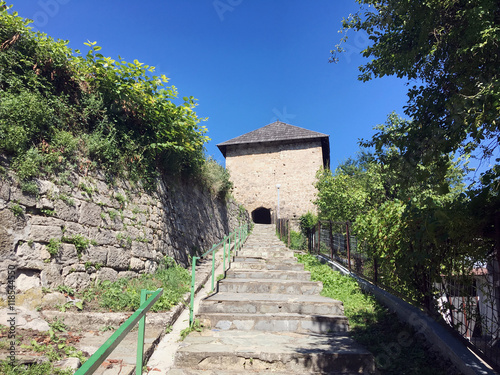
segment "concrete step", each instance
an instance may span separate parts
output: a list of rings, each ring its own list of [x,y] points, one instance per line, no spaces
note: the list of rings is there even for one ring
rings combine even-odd
[[[253,259],[248,261],[239,261],[231,263],[231,270],[285,270],[304,271],[304,265],[299,263],[293,262],[266,262],[262,260],[257,260]]]
[[[275,294],[233,293],[217,293],[205,298],[200,305],[199,313],[229,313],[233,314],[246,313],[270,314],[283,313],[287,313],[311,315],[342,315],[344,311],[342,302],[317,295],[297,295]]]
[[[310,272],[306,271],[284,270],[228,270],[226,273],[226,278],[233,278],[256,279],[270,279],[295,280],[310,281]]]
[[[273,314],[240,314],[236,315],[229,313],[203,313],[196,316],[205,327],[222,330],[260,331],[277,332],[290,332],[303,333],[326,334],[332,333],[347,332],[349,329],[348,319],[344,316],[321,316],[285,313]]]
[[[322,289],[322,282],[313,281],[276,280],[235,279],[224,279],[218,282],[218,292],[245,293],[276,293],[293,295],[304,294],[308,295],[319,294]]]
[[[206,331],[196,334],[190,334],[184,341],[176,354],[174,368],[189,368],[195,370],[219,370],[244,372],[248,370],[289,372],[299,374],[307,372],[315,372],[333,374],[374,373],[373,357],[370,353],[358,345],[348,335],[324,335],[300,334],[288,332],[275,333],[267,332],[227,331]]]

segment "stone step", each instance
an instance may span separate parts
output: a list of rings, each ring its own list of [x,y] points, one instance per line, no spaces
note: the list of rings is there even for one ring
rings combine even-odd
[[[205,298],[200,305],[199,313],[229,313],[233,314],[246,313],[288,313],[312,315],[342,315],[344,311],[342,302],[317,295],[296,295],[292,296],[284,294],[277,294],[231,293],[217,293]]]
[[[299,263],[293,262],[268,262],[255,260],[253,261],[239,261],[231,263],[231,269],[234,270],[285,270],[304,271],[304,265]]]
[[[348,335],[338,335],[300,334],[288,332],[273,333],[269,332],[229,331],[216,331],[212,330],[190,335],[185,339],[176,353],[174,368],[189,368],[195,370],[217,370],[246,372],[246,370],[291,372],[297,374],[302,374],[306,372],[315,372],[333,374],[374,373],[373,357],[370,353],[358,345]]]
[[[303,333],[326,334],[332,333],[347,332],[349,329],[348,319],[344,316],[326,316],[295,314],[286,313],[272,314],[240,314],[236,315],[229,313],[202,313],[197,316],[203,326],[210,328],[222,330],[257,331],[280,332],[290,332]]]
[[[310,272],[306,271],[284,270],[263,270],[228,270],[226,273],[226,278],[234,278],[257,279],[272,279],[293,280],[310,281]]]
[[[289,250],[252,250],[244,249],[238,251],[233,255],[236,257],[253,257],[266,259],[277,258],[289,258],[294,259],[294,252]]]
[[[204,370],[182,369],[171,369],[168,373],[168,375],[241,375],[242,371],[227,371],[216,369],[218,370]],[[262,370],[263,371],[255,370],[245,369],[244,374],[249,375],[255,374],[264,375],[290,375],[290,372],[281,372]],[[315,375],[320,375],[323,373],[317,372],[310,372],[304,371],[300,374]],[[351,375],[345,373],[341,375]],[[358,375],[357,373],[352,375]]]
[[[269,279],[267,280],[242,279],[224,279],[218,282],[218,292],[243,293],[271,293],[290,294],[294,295],[301,294],[311,295],[320,293],[322,289],[322,282],[313,281],[276,280]]]
[[[231,262],[245,262],[250,263],[248,262],[257,263],[283,263],[296,264],[297,262],[296,258],[292,257],[273,257],[269,259],[266,259],[260,256],[235,256],[231,258]]]
[[[291,250],[281,244],[274,245],[270,245],[262,246],[262,244],[256,245],[249,245],[247,242],[243,247],[243,249],[247,250],[256,251],[270,251],[268,250],[275,251],[291,251]]]

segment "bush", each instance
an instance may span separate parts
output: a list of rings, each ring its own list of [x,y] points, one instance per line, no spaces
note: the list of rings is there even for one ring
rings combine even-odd
[[[116,61],[99,53],[101,48],[94,43],[86,43],[90,50],[83,56],[68,47],[67,41],[55,40],[42,33],[36,33],[28,28],[29,21],[17,16],[5,2],[0,0],[0,70],[0,152],[12,156],[19,179],[25,182],[37,177],[59,173],[79,167],[86,172],[90,166],[104,169],[110,177],[128,177],[134,180],[144,179],[147,187],[158,174],[158,170],[167,175],[202,175],[212,182],[215,194],[224,195],[231,188],[224,173],[211,167],[205,170],[204,144],[210,139],[204,135],[208,130],[199,124],[202,120],[195,114],[196,98],[184,97],[181,105],[172,103],[178,96],[176,88],[164,86],[168,77],[152,75],[154,68],[139,62]]]

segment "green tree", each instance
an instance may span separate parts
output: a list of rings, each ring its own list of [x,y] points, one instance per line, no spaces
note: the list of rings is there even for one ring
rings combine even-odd
[[[360,80],[367,81],[373,78],[394,75],[416,83],[408,89],[408,103],[406,113],[418,126],[409,127],[403,144],[397,143],[408,162],[414,165],[439,161],[443,156],[457,151],[465,153],[480,150],[482,156],[489,157],[497,147],[500,137],[500,48],[500,3],[496,0],[412,0],[408,1],[386,0],[356,0],[360,5],[360,10],[343,21],[344,37],[332,52],[332,61],[337,61],[343,49],[341,44],[347,40],[349,30],[365,31],[372,43],[362,51],[363,56],[369,58],[369,62],[360,67]]]

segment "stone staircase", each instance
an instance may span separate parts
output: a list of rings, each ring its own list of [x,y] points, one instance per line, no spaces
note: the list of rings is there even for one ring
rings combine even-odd
[[[193,332],[182,343],[176,354],[174,368],[167,373],[173,375],[217,374],[228,375],[246,373],[275,374],[369,374],[374,372],[373,356],[348,336],[348,319],[344,316],[342,303],[319,295],[322,288],[322,283],[310,281],[310,275],[276,236],[274,226],[257,224],[241,251],[234,255],[233,262],[224,279],[218,282],[218,292],[202,300],[197,317],[206,328],[201,332]]]

